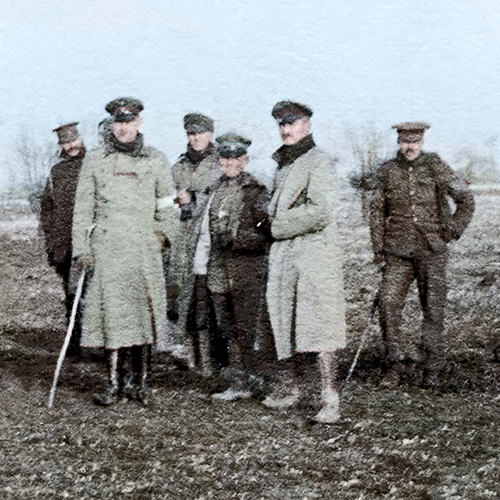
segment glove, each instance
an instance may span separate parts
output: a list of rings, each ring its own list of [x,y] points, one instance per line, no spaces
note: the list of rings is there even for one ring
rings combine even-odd
[[[211,243],[215,249],[222,251],[226,250],[230,250],[232,247],[233,241],[232,243],[231,237],[228,231],[220,234],[216,234],[212,235]]]
[[[373,261],[376,264],[380,264],[386,261],[386,256],[385,252],[381,251],[374,254]]]
[[[82,255],[78,257],[77,257],[74,263],[74,267],[76,271],[80,273],[84,270],[88,270],[94,266],[94,260],[92,256],[90,255]]]

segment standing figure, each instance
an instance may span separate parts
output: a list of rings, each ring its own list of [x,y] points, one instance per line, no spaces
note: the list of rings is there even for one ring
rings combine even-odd
[[[334,164],[328,155],[317,148],[310,132],[312,111],[304,104],[288,101],[283,101],[276,104],[271,113],[279,125],[283,146],[276,151],[273,158],[278,164],[269,210],[273,242],[270,254],[267,299],[278,359],[291,358],[291,394],[282,398],[271,395],[264,400],[266,407],[285,408],[298,403],[304,390],[303,383],[304,353],[313,352],[318,353],[318,365],[322,391],[322,410],[314,417],[317,422],[331,423],[339,420],[338,368],[336,351],[345,345],[345,306],[341,252],[336,243],[338,237],[333,226],[336,182]]]
[[[376,188],[371,201],[370,216],[371,235],[375,262],[384,264],[381,294],[381,325],[387,358],[390,367],[381,383],[380,388],[394,389],[398,387],[403,369],[404,349],[401,341],[400,320],[405,298],[412,282],[416,279],[423,313],[422,335],[424,375],[422,386],[436,390],[439,386],[439,375],[444,363],[444,312],[446,296],[446,277],[447,243],[459,238],[470,222],[474,211],[474,200],[469,188],[437,154],[422,152],[423,137],[428,125],[422,122],[409,122],[393,126],[398,132],[399,149],[396,158],[383,164],[378,171]],[[455,212],[451,215],[447,200],[450,195],[456,206]]]
[[[224,341],[221,347],[227,349],[229,389],[213,395],[214,399],[222,401],[232,401],[252,396],[256,389],[261,390],[264,372],[268,371],[273,358],[272,338],[265,301],[265,289],[267,274],[268,236],[266,232],[268,193],[266,187],[254,177],[245,171],[248,163],[247,149],[252,142],[238,134],[230,133],[218,137],[218,162],[222,176],[207,189],[207,195],[198,242],[195,253],[193,270],[198,282],[205,276],[209,304],[215,313],[217,331]],[[218,352],[219,359],[225,354]]]
[[[52,168],[44,191],[41,206],[40,220],[42,229],[45,235],[46,247],[49,263],[62,278],[65,294],[66,317],[69,322],[74,298],[74,292],[69,285],[72,259],[72,235],[73,213],[78,180],[82,163],[86,153],[85,147],[76,127],[79,123],[75,122],[54,129],[58,136],[61,148],[60,157],[63,159]],[[68,353],[70,355],[78,356],[81,332],[78,314]]]
[[[177,195],[176,201],[181,211],[179,224],[170,262],[167,283],[168,312],[176,327],[176,335],[182,340],[187,340],[189,348],[189,360],[191,367],[196,367],[203,375],[210,376],[214,374],[214,368],[210,358],[209,347],[210,326],[208,319],[202,319],[198,325],[189,326],[189,310],[193,296],[203,294],[203,286],[198,283],[195,288],[192,270],[195,247],[198,237],[201,222],[198,218],[202,212],[199,207],[203,205],[203,190],[221,175],[217,164],[214,146],[212,142],[214,123],[210,117],[195,113],[191,113],[184,116],[184,125],[187,135],[188,144],[186,153],[182,154],[172,168],[172,173]],[[204,300],[199,296],[199,301]]]
[[[89,270],[92,274],[87,297],[82,336],[82,346],[108,349],[109,386],[94,399],[97,404],[110,405],[119,397],[124,375],[124,360],[130,347],[133,369],[135,373],[136,397],[139,406],[148,404],[150,388],[151,345],[155,343],[157,334],[166,320],[166,306],[161,248],[173,240],[177,224],[174,203],[175,194],[168,162],[160,152],[144,143],[143,135],[139,132],[142,121],[139,115],[144,107],[140,100],[129,98],[120,98],[109,103],[106,108],[113,118],[110,135],[103,145],[89,153],[82,167],[76,198],[73,233],[73,252],[77,268]]]

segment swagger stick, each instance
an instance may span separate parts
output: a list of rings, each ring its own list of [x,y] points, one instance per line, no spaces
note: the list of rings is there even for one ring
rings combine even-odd
[[[357,363],[360,353],[362,349],[365,338],[368,332],[376,310],[378,307],[380,302],[381,290],[379,289],[373,303],[372,307],[367,324],[359,343],[358,348],[345,381],[348,382],[351,377]]]
[[[83,270],[80,276],[74,301],[73,303],[71,315],[67,333],[59,356],[52,386],[49,398],[48,405],[49,409],[52,406],[55,396],[57,382],[65,356],[70,340],[73,330],[78,306],[82,293],[83,285],[85,274],[85,270]]]

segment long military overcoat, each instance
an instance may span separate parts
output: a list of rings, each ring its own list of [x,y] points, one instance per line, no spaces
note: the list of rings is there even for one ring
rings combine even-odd
[[[177,226],[177,217],[174,210],[174,188],[168,161],[152,147],[143,147],[137,157],[112,151],[106,145],[90,153],[83,164],[77,191],[74,215],[73,238],[74,257],[89,256],[94,258],[94,267],[86,304],[82,340],[82,345],[112,349],[155,342],[156,334],[166,321],[166,308],[160,234],[172,242]]]
[[[181,219],[178,225],[169,268],[169,290],[173,296],[172,300],[176,303],[171,306],[176,310],[178,317],[177,323],[180,340],[184,337],[189,307],[193,289],[191,277],[195,248],[201,225],[199,218],[202,213],[198,206],[203,202],[203,190],[220,176],[220,171],[214,154],[207,157],[196,166],[186,155],[182,155],[172,168],[172,175],[177,192],[184,189],[191,193],[192,201],[181,213]]]
[[[65,159],[54,166],[51,170],[44,192],[41,205],[40,222],[45,238],[48,257],[51,265],[56,265],[66,264],[71,261],[72,249],[72,221],[77,185],[82,162],[82,158]]]
[[[271,232],[276,241],[271,245],[267,299],[278,359],[288,358],[294,352],[333,350],[345,346],[345,304],[341,253],[333,223],[336,198],[336,181],[334,164],[327,154],[314,147],[290,164],[279,168],[275,176],[274,190],[268,211],[272,219]],[[300,191],[300,195],[294,206],[290,208],[291,203]]]

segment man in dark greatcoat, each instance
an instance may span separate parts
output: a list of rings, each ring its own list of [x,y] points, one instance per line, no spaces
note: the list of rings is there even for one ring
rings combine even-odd
[[[370,222],[375,263],[385,263],[381,291],[381,324],[387,357],[390,367],[379,387],[393,389],[398,387],[404,368],[403,360],[404,356],[400,330],[400,317],[410,285],[416,278],[423,312],[422,335],[424,375],[421,385],[437,391],[439,384],[439,375],[444,363],[444,311],[446,295],[446,277],[447,243],[460,237],[470,222],[474,211],[474,200],[469,188],[437,154],[422,152],[423,137],[428,125],[422,122],[409,122],[393,126],[398,132],[399,151],[396,158],[383,164],[378,172],[376,188],[371,201]],[[456,205],[455,213],[450,214],[447,199],[448,195]]]
[[[45,235],[46,247],[49,262],[61,277],[63,281],[65,294],[66,316],[70,317],[74,296],[69,284],[72,255],[72,234],[73,212],[77,185],[82,162],[85,156],[86,150],[75,126],[79,123],[74,122],[54,129],[58,136],[61,149],[60,156],[62,160],[52,168],[44,192],[41,207],[40,220],[42,229]],[[80,335],[79,321],[78,320],[72,336],[69,354],[78,354]]]

